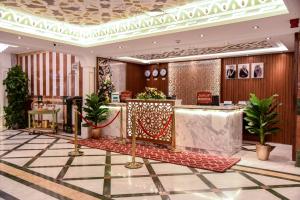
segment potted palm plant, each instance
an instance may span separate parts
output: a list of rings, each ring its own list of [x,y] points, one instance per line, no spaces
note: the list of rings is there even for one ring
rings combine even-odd
[[[277,94],[273,95],[268,98],[263,99],[259,99],[255,94],[250,94],[249,102],[247,106],[244,111],[245,115],[245,120],[247,124],[245,128],[247,129],[249,133],[254,134],[259,136],[259,142],[256,147],[257,156],[259,160],[268,160],[270,152],[272,151],[273,147],[267,144],[266,143],[266,136],[278,132],[280,129],[276,126],[279,121],[277,118],[278,116],[278,112],[276,112],[276,108],[281,104],[276,100]]]
[[[84,105],[83,110],[86,114],[85,117],[88,121],[92,122],[92,124],[85,124],[86,126],[90,126],[92,127],[91,136],[93,138],[98,139],[101,135],[101,129],[99,128],[94,128],[93,126],[97,126],[97,124],[101,122],[106,120],[108,117],[109,112],[108,108],[105,107],[106,103],[100,100],[101,99],[97,94],[93,93],[91,95],[87,95],[86,99],[85,107]]]

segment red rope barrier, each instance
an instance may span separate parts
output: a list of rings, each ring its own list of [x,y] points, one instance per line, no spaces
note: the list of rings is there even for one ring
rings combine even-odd
[[[145,134],[146,134],[152,138],[156,139],[162,136],[163,135],[165,135],[166,131],[166,129],[169,125],[172,120],[172,113],[169,117],[168,121],[167,122],[163,128],[164,129],[161,129],[159,133],[155,135],[154,134],[150,134],[144,127],[139,119],[138,118],[138,123],[141,128]]]
[[[89,121],[85,118],[83,116],[80,112],[78,112],[81,119],[83,119],[88,125],[93,127],[94,128],[104,128],[112,123],[117,117],[120,113],[120,111],[118,111],[118,112],[114,118],[108,123],[104,125],[97,126],[93,124],[93,123]]]

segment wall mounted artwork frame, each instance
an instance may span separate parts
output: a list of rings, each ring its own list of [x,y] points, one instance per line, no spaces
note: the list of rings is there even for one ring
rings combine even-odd
[[[257,79],[261,79],[264,78],[264,63],[252,63],[251,66],[251,78]]]
[[[230,65],[226,65],[225,70],[225,75],[226,79],[235,79],[236,77],[237,72],[236,69],[236,64],[232,64]]]
[[[238,79],[249,79],[250,77],[250,64],[248,63],[244,63],[246,64],[238,64]]]

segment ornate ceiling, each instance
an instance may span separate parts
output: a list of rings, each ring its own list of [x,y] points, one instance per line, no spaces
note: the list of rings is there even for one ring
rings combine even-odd
[[[122,0],[61,0],[0,0],[0,30],[29,35],[35,37],[84,47],[88,47],[128,40],[176,32],[215,26],[279,15],[289,13],[283,1],[284,0]],[[119,2],[125,2],[126,9],[114,11]],[[155,15],[143,12],[152,10],[159,9],[165,12]],[[72,23],[94,24],[103,23],[96,25],[81,25]],[[140,12],[132,12],[131,9],[136,9],[139,8]],[[179,2],[186,4],[174,7]],[[94,11],[92,5],[97,6]],[[28,14],[33,12],[37,15]],[[54,17],[56,20],[50,19]]]
[[[0,5],[4,6],[35,15],[60,21],[67,22],[72,24],[89,25],[97,25],[116,20],[124,19],[148,12],[159,11],[179,6],[198,1],[200,0],[0,0]]]
[[[243,51],[248,50],[259,49],[268,48],[272,48],[273,46],[272,44],[267,41],[263,40],[264,41],[245,42],[247,43],[232,44],[220,47],[197,48],[191,48],[176,50],[170,51],[166,51],[161,53],[149,54],[138,55],[132,56],[131,57],[144,60],[151,60],[168,58],[181,57],[198,55],[215,54],[230,52]]]

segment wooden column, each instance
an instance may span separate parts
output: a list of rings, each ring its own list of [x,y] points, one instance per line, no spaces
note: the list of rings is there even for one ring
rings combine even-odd
[[[293,160],[295,160],[296,156],[296,151],[299,150],[300,150],[300,113],[297,111],[300,110],[299,106],[300,106],[298,102],[300,102],[300,75],[299,56],[299,50],[300,36],[300,32],[296,32],[298,33],[295,33],[294,50],[294,79],[295,83],[294,87],[295,91],[294,103],[297,115],[296,116],[295,135],[293,145]]]

